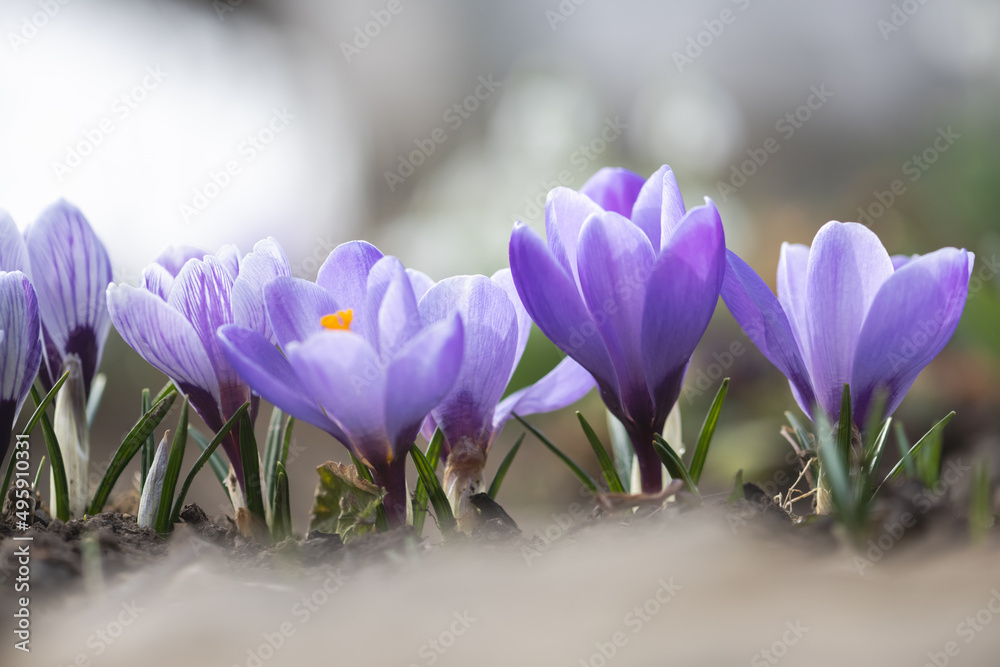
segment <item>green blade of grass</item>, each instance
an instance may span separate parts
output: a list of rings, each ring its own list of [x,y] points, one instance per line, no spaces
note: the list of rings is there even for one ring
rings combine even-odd
[[[489,497],[495,500],[508,471],[521,446],[527,433],[522,433],[515,442],[511,449],[503,460],[494,477],[489,488],[488,493]]]
[[[140,473],[140,492],[145,486],[147,477],[153,460],[155,444],[154,436],[151,432],[142,445],[142,450]],[[148,388],[144,388],[141,397],[141,415],[145,415],[152,406],[151,395]]]
[[[906,452],[898,463],[893,468],[883,481],[883,485],[887,482],[897,477],[904,468],[908,468],[907,461],[912,463],[927,441],[935,437],[939,437],[944,428],[956,413],[953,410],[938,422]],[[897,432],[897,439],[901,434],[901,428]],[[903,438],[900,442],[905,442],[905,434]]]
[[[577,411],[576,414],[587,439],[595,453],[609,490],[615,493],[625,493],[625,489],[615,469],[614,465],[603,444],[598,437],[581,412]]]
[[[207,446],[203,448],[201,454],[192,467],[185,479],[178,494],[171,516],[171,524],[177,523],[180,518],[180,514],[183,508],[186,496],[196,476],[207,462],[209,462],[219,446],[243,416],[249,409],[250,403],[246,402],[231,416]],[[193,434],[189,428],[189,434]]]
[[[173,525],[171,519],[174,493],[182,464],[184,452],[186,447],[188,426],[188,400],[185,396],[182,404],[177,427],[172,441],[163,482],[161,495],[154,523],[154,529],[161,534],[165,534],[171,531]]]
[[[730,379],[725,377],[718,391],[702,426],[694,453],[689,468],[689,474],[695,484],[699,483],[714,433],[717,426],[722,407],[728,390]]]
[[[624,426],[610,410],[606,410],[606,417],[616,471],[622,483],[628,482],[631,487],[634,451],[632,443]]]
[[[654,434],[654,439],[653,443],[654,449],[672,478],[677,479],[681,479],[684,483],[687,490],[700,500],[701,496],[696,485],[690,475],[681,458],[672,447],[658,434]]]
[[[167,414],[177,398],[177,394],[169,394],[153,406],[142,416],[125,437],[108,467],[91,501],[89,513],[94,515],[101,512],[115,484],[129,463]]]
[[[599,488],[595,480],[565,454],[553,443],[537,429],[517,414],[512,412],[512,416],[528,429],[533,435],[565,464],[573,473],[589,490],[595,494],[599,492]]]
[[[107,376],[103,373],[98,373],[93,378],[86,407],[86,416],[87,428],[91,430],[97,412],[99,409],[107,383]]]
[[[420,478],[428,492],[429,499],[434,508],[438,524],[443,534],[447,535],[453,532],[456,526],[456,521],[453,515],[451,507],[446,495],[427,459],[417,446],[410,447],[410,453]]]
[[[412,506],[413,520],[413,528],[418,537],[420,537],[426,520],[426,511],[429,498],[427,489],[422,479],[418,478]],[[439,427],[434,433],[428,445],[426,456],[428,463],[436,474],[437,466],[443,446],[444,438],[443,432]]]
[[[244,490],[246,497],[246,507],[250,512],[266,522],[266,516],[260,474],[260,463],[259,452],[251,420],[248,413],[244,412],[240,417],[239,436],[241,457],[244,479]]]
[[[842,391],[842,397],[837,432],[837,450],[846,470],[851,473],[851,455],[853,423],[852,419],[851,398],[849,385],[845,384]]]
[[[284,466],[280,460],[276,462],[274,488],[274,507],[271,534],[275,544],[293,535],[293,530],[291,516],[288,477]]]
[[[43,455],[38,467],[32,486],[33,491],[37,492],[40,482],[41,478],[47,459],[45,455]]]
[[[265,498],[267,504],[273,507],[274,497],[274,486],[277,464],[280,460],[282,445],[282,438],[283,412],[278,408],[273,406],[266,436],[263,463]]]
[[[179,393],[176,387],[172,381],[168,381],[161,389],[157,394],[152,400],[153,405],[157,403],[167,396],[173,394]]]
[[[70,519],[69,508],[68,482],[60,447],[50,420],[46,412],[47,407],[70,374],[66,372],[43,399],[34,385],[29,392],[37,407],[23,430],[22,435],[30,434],[36,424],[41,423],[44,440],[52,471],[53,487],[55,498],[55,517],[65,522]],[[4,497],[6,497],[7,488],[3,488]]]
[[[377,531],[382,532],[388,531],[390,528],[386,511],[383,503],[379,503],[376,512],[376,527]],[[351,459],[361,478],[375,485],[374,479],[367,467],[351,453]]]
[[[734,477],[733,486],[733,490],[727,498],[727,504],[733,504],[746,499],[744,488],[743,475],[743,470],[739,469]]]
[[[900,461],[908,478],[916,478],[916,466],[912,459],[908,456],[911,446],[904,430],[902,423],[897,421],[895,425],[894,432],[900,456]]]
[[[229,493],[227,482],[229,467],[223,456],[217,450],[210,455],[208,463],[214,475],[220,483],[227,498]],[[211,442],[202,432],[193,427],[189,426],[189,435],[201,452],[203,452],[210,446]]]
[[[970,536],[973,542],[980,543],[984,541],[995,522],[992,503],[993,495],[988,460],[981,460],[974,463],[973,476],[971,487],[971,502],[969,520]]]
[[[288,461],[287,462],[292,436],[293,428],[295,424],[295,418],[289,415],[284,426],[282,438],[283,444],[280,459],[281,464],[287,467]]]
[[[836,440],[833,435],[832,426],[823,412],[819,409],[816,422],[817,430],[817,447],[822,469],[821,477],[828,481],[829,490],[836,514],[852,534],[856,534],[859,527],[859,518],[855,507],[848,470],[843,459],[839,438],[840,432],[839,427]]]

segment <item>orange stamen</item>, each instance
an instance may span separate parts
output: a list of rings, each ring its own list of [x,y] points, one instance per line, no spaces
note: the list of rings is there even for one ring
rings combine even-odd
[[[336,313],[324,315],[321,319],[322,326],[331,330],[338,330],[349,331],[353,318],[353,309],[338,310]]]

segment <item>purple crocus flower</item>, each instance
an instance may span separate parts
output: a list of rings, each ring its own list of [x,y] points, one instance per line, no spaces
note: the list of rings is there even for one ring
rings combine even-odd
[[[441,427],[444,437],[442,453],[445,458],[445,488],[456,514],[459,518],[468,511],[468,497],[483,490],[482,472],[489,447],[512,413],[527,414],[556,410],[577,401],[595,386],[593,377],[571,358],[567,357],[551,372],[536,383],[520,390],[501,400],[527,344],[531,321],[518,296],[509,269],[503,269],[490,278],[481,275],[451,277],[436,284],[420,299],[419,308],[423,321],[428,324],[458,314],[464,323],[465,341],[462,365],[455,385],[444,400],[435,407],[425,426],[425,436],[430,437],[435,427]]]
[[[838,420],[844,383],[850,385],[853,424],[864,429],[876,394],[886,392],[884,414],[874,416],[879,423],[894,412],[921,370],[943,349],[955,330],[965,305],[974,255],[964,249],[944,248],[923,256],[890,257],[876,235],[863,224],[831,221],[818,231],[811,246],[783,243],[778,267],[777,298],[753,270],[732,252],[728,252],[728,263],[722,296],[732,314],[761,352],[788,378],[794,397],[804,412],[815,419],[817,408],[834,421]]]
[[[0,462],[3,461],[10,444],[13,427],[41,364],[42,352],[38,306],[35,292],[26,275],[19,271],[0,271]],[[0,256],[6,248],[0,246]],[[0,213],[0,224],[4,224]]]
[[[266,338],[272,335],[264,317],[263,286],[278,276],[290,276],[290,268],[282,249],[272,237],[256,243],[252,252],[241,258],[236,246],[226,246],[214,255],[192,248],[176,248],[169,250],[143,271],[140,286],[112,285],[107,289],[107,301],[113,322],[124,340],[149,363],[166,374],[183,394],[210,429],[217,432],[244,402],[251,400],[251,420],[255,418],[259,400],[237,373],[220,347],[216,332],[223,325],[238,324]],[[243,470],[239,449],[238,426],[223,440],[223,446],[242,486]]]
[[[81,395],[86,397],[99,364],[111,324],[104,294],[107,287],[114,279],[109,255],[80,210],[62,200],[45,209],[38,220],[25,231],[29,275],[37,293],[46,355],[39,373],[44,388],[49,389],[65,370],[67,358],[75,357],[79,362],[83,385]]]
[[[546,205],[547,246],[533,230],[518,222],[510,241],[510,264],[516,288],[531,318],[554,343],[593,375],[606,406],[625,426],[638,459],[644,492],[659,492],[662,487],[662,467],[653,447],[653,435],[661,431],[679,393],[690,358],[714,311],[725,271],[724,233],[718,212],[711,200],[687,212],[672,171],[664,165],[647,180],[625,169],[602,169],[578,191],[558,187],[549,194]]]
[[[376,482],[386,489],[385,507],[392,525],[405,524],[408,502],[405,479],[405,457],[428,413],[449,391],[457,378],[462,358],[464,328],[457,315],[429,325],[422,322],[416,302],[431,281],[421,274],[406,271],[396,257],[384,257],[375,247],[360,241],[343,244],[334,249],[320,269],[315,283],[291,277],[277,278],[265,287],[265,300],[268,318],[280,350],[268,338],[242,325],[224,326],[218,335],[235,368],[256,392],[282,410],[333,435],[373,472]]]

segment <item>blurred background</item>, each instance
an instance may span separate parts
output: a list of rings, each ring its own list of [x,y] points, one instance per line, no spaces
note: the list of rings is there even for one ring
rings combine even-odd
[[[1000,188],[1000,3],[989,0],[844,0],[837,2],[590,0],[364,0],[330,3],[313,0],[6,0],[0,7],[0,203],[23,228],[51,201],[63,196],[82,208],[111,252],[119,281],[135,283],[142,268],[171,243],[214,249],[233,241],[245,252],[261,237],[277,237],[297,274],[310,279],[333,246],[362,237],[438,280],[456,273],[491,273],[507,264],[507,239],[515,219],[542,229],[544,196],[556,184],[578,187],[601,166],[625,166],[645,175],[666,162],[674,168],[689,207],[711,196],[722,210],[728,244],[773,284],[781,241],[808,242],[827,219],[869,223],[892,253],[923,253],[949,244],[975,250],[978,265],[964,319],[947,350],[924,372],[898,413],[913,440],[951,409],[958,411],[944,438],[951,454],[974,456],[996,454],[1000,311],[998,279]],[[681,403],[687,441],[692,441],[722,377],[734,379],[704,479],[709,489],[723,493],[740,467],[748,480],[766,480],[783,462],[786,446],[778,434],[785,410],[798,410],[781,375],[752,347],[721,304],[692,364]],[[93,439],[92,462],[100,468],[139,414],[139,388],[159,388],[166,381],[112,333],[102,366],[111,376]],[[576,481],[547,451],[529,438],[499,500],[522,522],[560,510],[577,497]],[[317,430],[299,424],[290,468],[296,528],[302,531],[314,486],[313,468],[328,459],[346,460],[345,450]],[[593,460],[571,410],[534,420],[555,440],[588,465]],[[560,357],[540,334],[533,337],[513,389],[543,375]],[[224,511],[226,498],[208,473],[190,495],[212,514]],[[490,475],[521,429],[511,423],[491,456]],[[594,395],[578,406],[603,430],[603,407]]]

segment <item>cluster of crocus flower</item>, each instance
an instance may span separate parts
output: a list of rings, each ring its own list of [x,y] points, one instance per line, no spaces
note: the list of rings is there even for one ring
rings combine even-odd
[[[313,281],[292,277],[287,259],[275,239],[260,240],[246,256],[230,245],[213,254],[193,248],[171,248],[143,271],[139,287],[113,284],[109,256],[79,211],[62,201],[52,206],[22,237],[8,215],[0,214],[0,454],[8,448],[12,426],[36,375],[47,388],[68,369],[69,414],[79,422],[111,322],[134,351],[169,377],[211,429],[217,430],[248,400],[252,425],[261,396],[295,418],[311,423],[339,440],[385,490],[384,508],[393,526],[407,521],[406,458],[419,433],[443,432],[444,485],[458,517],[469,509],[468,498],[483,489],[482,475],[489,449],[511,415],[554,411],[581,399],[594,385],[631,440],[644,493],[663,489],[663,468],[653,446],[678,398],[691,359],[720,298],[764,355],[787,376],[795,399],[808,415],[837,418],[843,385],[850,384],[854,423],[867,424],[873,404],[883,405],[878,421],[894,412],[921,369],[942,350],[957,326],[967,296],[973,254],[949,247],[924,256],[890,257],[872,231],[855,223],[830,222],[820,230],[811,246],[783,245],[776,296],[747,264],[726,248],[722,221],[712,201],[687,210],[671,168],[663,166],[647,179],[624,169],[602,169],[578,191],[558,187],[547,197],[545,241],[525,224],[515,224],[509,245],[510,267],[488,276],[456,276],[437,282],[363,241],[345,243],[332,250]],[[534,323],[567,357],[539,382],[504,397]],[[222,443],[241,485],[248,461],[241,461],[238,427]],[[85,467],[86,443],[75,443]]]

